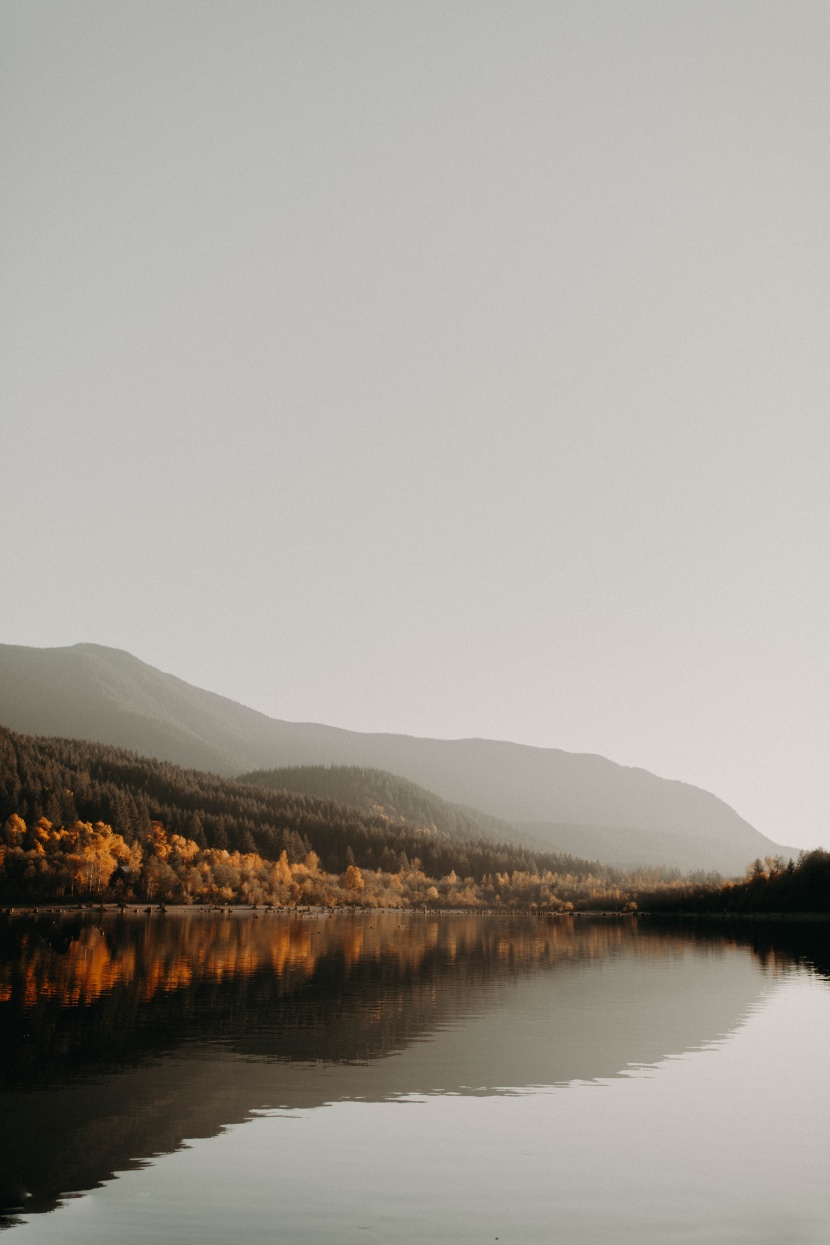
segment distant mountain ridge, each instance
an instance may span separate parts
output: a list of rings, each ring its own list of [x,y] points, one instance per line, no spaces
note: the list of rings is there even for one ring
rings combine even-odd
[[[315,765],[360,766],[389,771],[422,786],[450,803],[469,806],[517,826],[517,834],[551,850],[596,857],[594,846],[576,847],[578,836],[602,843],[607,864],[657,864],[683,868],[741,872],[756,855],[796,854],[764,837],[718,797],[697,787],[619,765],[603,757],[482,739],[442,740],[398,735],[361,733],[323,725],[280,721],[155,669],[123,651],[91,644],[45,649],[0,645],[0,723],[23,733],[87,739],[124,747],[181,765],[234,776],[253,769]]]

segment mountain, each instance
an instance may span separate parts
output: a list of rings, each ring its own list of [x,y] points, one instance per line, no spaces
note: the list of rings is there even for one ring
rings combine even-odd
[[[315,765],[350,765],[386,770],[421,785],[451,803],[470,806],[515,825],[522,838],[530,837],[549,850],[574,852],[574,835],[602,843],[605,862],[626,865],[659,864],[688,869],[717,869],[727,873],[741,872],[755,856],[795,853],[760,834],[723,801],[703,789],[615,763],[603,757],[482,739],[442,740],[387,734],[366,734],[323,725],[280,721],[155,669],[123,651],[89,644],[53,649],[0,645],[0,723],[20,732],[81,738],[117,745],[186,766],[233,776],[252,769]],[[578,855],[595,854],[587,845]]]

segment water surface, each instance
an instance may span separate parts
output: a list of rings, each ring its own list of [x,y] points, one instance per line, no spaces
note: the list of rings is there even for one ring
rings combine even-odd
[[[0,1203],[11,1242],[200,1241],[555,1241],[826,1241],[830,1236],[830,1199],[826,1191],[830,1010],[826,927],[672,926],[644,921],[459,915],[381,914],[312,918],[196,913],[163,916],[14,918],[0,928]]]

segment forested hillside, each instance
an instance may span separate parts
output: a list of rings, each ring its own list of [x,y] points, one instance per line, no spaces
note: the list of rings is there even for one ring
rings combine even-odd
[[[474,810],[452,804],[413,782],[383,770],[354,766],[298,766],[256,771],[242,775],[239,781],[269,788],[300,792],[354,807],[371,815],[384,817],[391,825],[402,825],[407,822],[438,831],[455,840],[515,841],[517,833],[510,824]]]
[[[300,862],[313,850],[325,872],[341,873],[352,864],[364,869],[397,872],[417,860],[426,875],[436,878],[451,874],[479,878],[486,874],[545,871],[576,877],[600,877],[612,882],[619,873],[573,857],[536,854],[518,845],[451,839],[445,832],[424,828],[409,820],[395,820],[307,794],[249,784],[139,756],[117,748],[71,740],[25,736],[0,728],[0,823],[16,814],[30,831],[44,818],[53,827],[101,822],[128,845],[152,841],[154,823],[203,849],[255,854],[273,862],[284,851],[290,864]]]
[[[519,845],[449,837],[477,824],[465,810],[454,810],[424,790],[377,771],[322,771],[305,784],[376,802],[370,810],[303,792],[226,779],[97,744],[25,736],[0,728],[0,897],[16,902],[57,898],[338,905],[484,907],[562,910],[571,907],[703,912],[826,911],[830,908],[830,855],[820,851],[802,855],[797,864],[780,857],[755,860],[742,882],[724,882],[717,876],[685,878],[656,871],[625,872],[573,857],[536,853]],[[307,776],[285,771],[269,780],[304,783]]]

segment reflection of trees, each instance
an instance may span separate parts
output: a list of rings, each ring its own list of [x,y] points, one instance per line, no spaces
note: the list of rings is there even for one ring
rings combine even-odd
[[[510,964],[518,971],[564,959],[606,957],[635,938],[640,953],[665,955],[668,946],[686,947],[690,933],[684,924],[639,925],[632,921],[526,917],[484,917],[474,914],[364,914],[353,917],[319,918],[195,910],[188,913],[148,916],[42,915],[5,921],[1,935],[0,1001],[30,1007],[45,999],[64,1007],[89,1005],[120,989],[143,1001],[203,982],[215,983],[268,971],[278,992],[312,976],[322,960],[336,958],[348,972],[379,964],[393,976],[416,975],[430,956],[449,964]],[[804,928],[760,926],[697,927],[696,940],[716,945],[751,944],[765,962],[778,962],[782,957],[813,963],[805,946],[822,955],[820,928],[805,940]]]
[[[400,917],[377,913],[350,918],[285,918],[265,913],[257,915],[195,911],[150,919],[107,915],[99,925],[94,917],[65,919],[47,915],[6,924],[4,965],[0,968],[0,1000],[23,999],[28,1007],[41,998],[56,1000],[62,1006],[89,1004],[120,987],[135,992],[143,999],[190,986],[196,980],[216,982],[269,970],[278,984],[312,975],[321,959],[336,956],[349,969],[377,962],[400,973],[415,972],[434,951],[447,961],[510,961],[518,968],[561,957],[606,955],[620,943],[622,926],[614,923],[592,924],[586,936],[575,937],[572,921],[512,918],[501,921],[460,914]]]
[[[572,920],[454,914],[407,915],[378,914],[315,919],[194,912],[163,917],[107,916],[100,925],[91,917],[16,918],[0,927],[0,1077],[6,1084],[39,1082],[92,1066],[115,1066],[199,1037],[272,1034],[275,1053],[311,1052],[311,1057],[352,1059],[399,1047],[409,1028],[435,1007],[435,990],[447,980],[459,998],[487,981],[565,962],[609,957],[636,938],[640,954],[665,954],[668,941],[640,935],[634,923],[606,921],[577,926]],[[361,1006],[372,997],[372,1010]]]
[[[638,957],[682,955],[692,937],[719,955],[728,945],[748,944],[769,967],[796,961],[830,965],[821,935],[780,928],[763,935],[747,925],[690,934],[688,928],[628,920],[606,921],[456,914],[379,914],[326,918],[289,918],[263,914],[229,915],[196,911],[181,915],[105,917],[99,925],[91,916],[18,918],[0,925],[0,1079],[6,1084],[43,1082],[94,1066],[115,1067],[195,1039],[261,1040],[277,1056],[350,1059],[399,1048],[409,1031],[435,1009],[438,987],[448,981],[459,1000],[488,982],[570,962],[604,959],[624,952]]]

